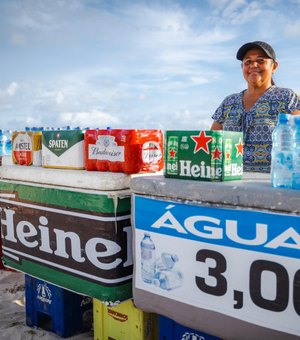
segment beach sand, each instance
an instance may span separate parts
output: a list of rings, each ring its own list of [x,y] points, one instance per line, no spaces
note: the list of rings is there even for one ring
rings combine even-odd
[[[27,326],[25,322],[26,315],[25,308],[25,291],[24,280],[25,276],[24,273],[10,271],[4,270],[0,270],[0,340],[33,340],[42,339],[44,340],[65,339],[53,333],[39,328]],[[87,332],[78,334],[66,339],[87,340],[92,340],[94,337],[93,329]]]

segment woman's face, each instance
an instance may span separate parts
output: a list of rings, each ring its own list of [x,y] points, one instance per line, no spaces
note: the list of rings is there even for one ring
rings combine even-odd
[[[277,61],[270,59],[264,52],[264,51],[259,48],[255,48],[248,50],[243,59],[242,64],[243,75],[248,84],[249,85],[255,87],[270,86],[273,73],[274,73],[278,65]]]

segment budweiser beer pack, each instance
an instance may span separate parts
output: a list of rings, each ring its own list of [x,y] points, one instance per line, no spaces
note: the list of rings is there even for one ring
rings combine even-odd
[[[94,130],[85,131],[84,141],[85,159],[85,169],[89,171],[99,171],[122,172],[129,174],[144,172],[154,172],[162,170],[164,161],[163,154],[163,135],[161,130],[142,130],[134,129],[130,130],[124,129],[104,129]]]
[[[202,130],[186,131],[182,130],[174,131],[166,131],[165,156],[165,167],[164,171],[165,177],[185,179],[209,181],[216,181],[237,180],[242,179],[243,171],[243,134],[240,132],[222,131]]]

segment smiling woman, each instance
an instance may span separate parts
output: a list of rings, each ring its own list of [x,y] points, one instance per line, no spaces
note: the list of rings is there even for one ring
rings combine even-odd
[[[278,63],[274,49],[267,43],[260,41],[255,41],[244,44],[237,52],[237,59],[242,61],[241,66],[244,78],[247,83],[247,89],[239,93],[228,96],[224,100],[214,113],[212,117],[214,121],[211,127],[212,130],[221,130],[242,131],[244,135],[244,149],[243,162],[245,171],[270,172],[272,141],[272,133],[277,123],[279,113],[294,114],[300,114],[300,101],[298,96],[290,89],[277,87],[273,80],[273,75],[278,66]]]

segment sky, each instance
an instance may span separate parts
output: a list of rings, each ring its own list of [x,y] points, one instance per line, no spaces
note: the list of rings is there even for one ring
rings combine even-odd
[[[260,40],[268,42],[275,49],[279,64],[274,78],[278,86],[291,88],[300,95],[300,68],[298,64],[300,57],[300,0],[275,0],[261,1],[239,0],[86,0],[0,0],[0,129],[24,130],[26,126],[51,127],[77,126],[94,128],[155,129],[184,129],[193,130],[208,129],[212,122],[211,116],[226,96],[243,90],[247,87],[242,75],[240,61],[236,60],[236,52],[241,45],[249,41]]]

